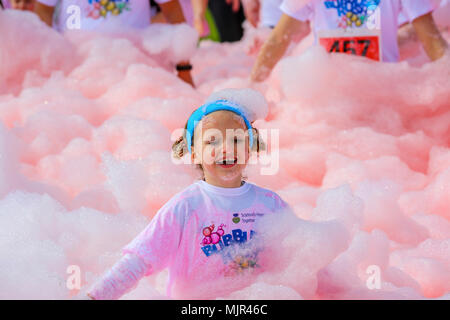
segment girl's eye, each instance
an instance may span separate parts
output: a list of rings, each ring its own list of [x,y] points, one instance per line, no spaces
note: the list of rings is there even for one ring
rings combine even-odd
[[[216,137],[211,137],[210,139],[205,141],[206,144],[216,145],[218,142],[215,138]]]

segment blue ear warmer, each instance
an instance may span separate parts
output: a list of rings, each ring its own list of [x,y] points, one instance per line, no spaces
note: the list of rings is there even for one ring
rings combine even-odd
[[[227,100],[217,100],[210,103],[204,105],[195,110],[188,120],[187,125],[186,140],[187,138],[187,146],[190,153],[192,153],[191,147],[192,145],[192,140],[194,133],[195,128],[199,122],[203,119],[203,117],[211,113],[216,111],[225,110],[233,112],[238,115],[242,117],[248,129],[249,139],[249,145],[251,150],[253,143],[253,135],[251,123],[250,123],[239,105]]]

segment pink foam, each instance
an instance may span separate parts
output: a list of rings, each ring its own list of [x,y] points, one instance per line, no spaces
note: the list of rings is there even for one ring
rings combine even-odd
[[[248,181],[278,192],[295,212],[261,224],[266,231],[269,245],[260,259],[266,269],[245,281],[220,282],[221,290],[210,283],[180,285],[180,289],[214,298],[245,299],[270,299],[365,298],[369,299],[444,298],[449,297],[450,179],[450,56],[431,64],[414,39],[407,36],[401,43],[403,61],[397,64],[376,63],[344,55],[329,55],[320,48],[309,48],[312,37],[294,46],[265,83],[251,84],[248,77],[262,39],[267,38],[267,31],[247,30],[244,40],[231,44],[204,42],[195,51],[195,36],[183,26],[176,32],[169,26],[152,27],[143,31],[103,34],[71,32],[63,36],[48,28],[30,13],[1,11],[0,19],[0,40],[1,72],[0,89],[0,233],[0,252],[6,264],[0,273],[0,298],[67,298],[76,291],[65,288],[67,265],[78,265],[82,271],[82,290],[117,260],[121,248],[142,230],[159,208],[175,194],[194,181],[198,174],[191,166],[171,163],[170,151],[174,130],[183,128],[189,114],[213,92],[225,88],[253,88],[265,95],[269,108],[267,117],[254,122],[259,129],[279,130],[279,169],[275,175],[260,175],[261,163],[247,168]],[[150,277],[124,299],[163,298],[166,276],[165,272]],[[178,59],[190,59],[193,65],[194,89],[177,78],[172,64]],[[367,285],[370,266],[379,267],[380,287],[372,290]],[[444,25],[448,14],[443,11],[436,13],[445,38],[450,39],[450,33]],[[193,280],[204,279],[205,272],[194,272]],[[274,152],[273,141],[268,139],[269,149]]]

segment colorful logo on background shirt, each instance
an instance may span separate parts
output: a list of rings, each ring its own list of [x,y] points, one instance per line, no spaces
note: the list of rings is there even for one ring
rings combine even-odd
[[[234,213],[233,215],[232,222],[236,224],[240,222],[239,213]]]
[[[338,24],[340,28],[357,27],[363,26],[366,21],[370,16],[374,14],[381,0],[335,0],[333,1],[325,1],[324,4],[327,9],[336,9],[339,17],[340,17]]]
[[[88,17],[95,19],[97,19],[101,17],[106,18],[110,15],[117,16],[126,11],[132,10],[130,8],[129,0],[87,0],[91,6],[91,10],[88,14]]]

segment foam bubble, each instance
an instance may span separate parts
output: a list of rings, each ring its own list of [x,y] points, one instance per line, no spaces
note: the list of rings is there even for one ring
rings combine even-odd
[[[246,106],[256,128],[279,131],[279,167],[275,175],[260,175],[268,156],[261,155],[260,162],[245,169],[249,181],[278,192],[294,211],[261,222],[261,233],[266,234],[267,252],[260,254],[264,270],[244,280],[224,281],[220,291],[216,290],[214,274],[194,273],[193,281],[211,276],[212,284],[179,284],[186,298],[200,296],[215,299],[321,299],[414,299],[429,298],[448,299],[450,290],[448,249],[450,209],[448,198],[450,175],[449,86],[450,56],[430,64],[413,36],[402,39],[400,49],[405,61],[397,64],[376,63],[344,55],[329,55],[319,47],[308,48],[313,36],[293,46],[265,83],[251,84],[248,79],[258,48],[257,41],[267,36],[267,31],[247,30],[242,41],[231,44],[202,42],[195,51],[196,35],[185,26],[151,26],[145,30],[120,30],[111,26],[108,33],[69,32],[63,36],[48,28],[31,13],[8,10],[0,12],[0,45],[1,68],[0,93],[0,250],[2,257],[0,268],[0,298],[65,299],[77,292],[66,287],[68,265],[78,265],[82,270],[81,293],[120,257],[120,249],[143,229],[161,206],[196,179],[196,171],[186,165],[175,165],[170,158],[171,137],[176,129],[183,128],[190,113],[209,99],[226,98]],[[143,280],[125,299],[165,299],[166,270]],[[193,64],[194,89],[176,77],[173,62],[189,58]],[[440,9],[437,20],[445,38],[450,39],[447,28],[448,13]],[[379,288],[368,288],[374,274],[367,271],[379,270]],[[270,151],[277,150],[270,133],[266,142]]]
[[[217,100],[225,99],[233,102],[238,104],[243,107],[245,112],[248,117],[249,121],[252,122],[258,119],[262,120],[266,118],[268,111],[268,106],[266,101],[263,95],[256,91],[251,89],[225,89],[212,93],[207,99],[206,103],[211,102]]]

